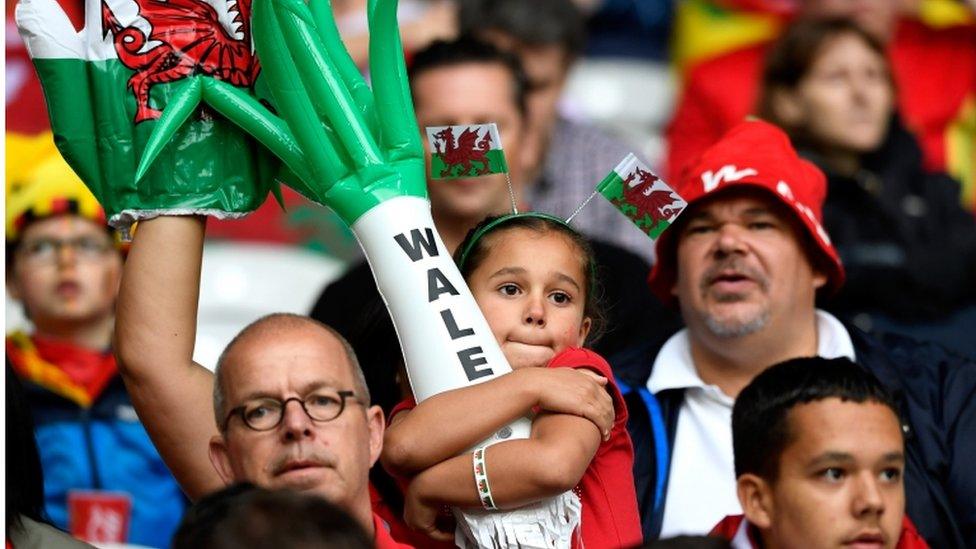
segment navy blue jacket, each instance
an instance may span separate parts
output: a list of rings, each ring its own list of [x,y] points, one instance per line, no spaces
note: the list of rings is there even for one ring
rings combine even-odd
[[[906,437],[906,470],[905,481],[907,513],[931,547],[948,548],[976,547],[976,453],[976,362],[950,352],[939,346],[893,335],[874,337],[848,326],[858,363],[875,375],[895,397],[909,430]],[[628,427],[634,446],[634,474],[644,539],[656,539],[661,530],[677,420],[683,399],[683,389],[666,390],[652,396],[646,387],[661,341],[626,350],[609,358],[629,409]]]

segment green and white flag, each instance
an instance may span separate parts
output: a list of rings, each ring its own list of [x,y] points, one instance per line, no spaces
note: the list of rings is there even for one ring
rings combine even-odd
[[[150,171],[137,183],[135,175],[140,155],[163,110],[172,107],[185,83],[202,74],[243,90],[252,90],[261,68],[250,45],[250,0],[229,3],[224,0],[86,0],[84,30],[76,31],[55,0],[21,0],[16,7],[16,21],[43,86],[56,144],[64,158],[100,201],[114,226],[125,229],[132,221],[164,213],[194,213],[236,218],[258,207],[266,197],[279,163],[261,151],[250,136],[205,108],[186,112],[187,123],[169,142]]]
[[[627,155],[597,187],[597,191],[602,195],[652,239],[657,239],[660,235],[686,207],[687,203],[669,186],[652,172],[631,153]]]
[[[508,172],[499,132],[495,123],[475,125],[441,126],[425,127],[430,146],[431,160],[430,166],[432,179],[443,179],[466,178]]]

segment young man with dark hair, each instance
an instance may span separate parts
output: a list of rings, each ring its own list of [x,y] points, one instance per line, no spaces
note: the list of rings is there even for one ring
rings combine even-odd
[[[572,121],[560,115],[558,107],[570,70],[585,46],[585,23],[583,15],[572,0],[464,0],[460,3],[459,22],[462,33],[474,35],[518,56],[529,79],[528,128],[534,154],[523,159],[528,180],[535,183],[526,189],[526,199],[534,209],[568,217],[592,192],[595,186],[631,151],[629,146],[594,127]],[[574,218],[574,225],[585,234],[623,247],[647,260],[653,259],[644,233],[637,229],[610,204],[604,201],[593,201]]]
[[[732,426],[738,497],[745,515],[728,516],[712,532],[730,539],[736,549],[758,547],[773,549],[795,546],[818,548],[858,546],[906,549],[928,547],[905,514],[904,475],[905,461],[903,428],[896,403],[876,378],[846,358],[807,357],[790,360],[773,366],[756,377],[740,394],[733,409]]]

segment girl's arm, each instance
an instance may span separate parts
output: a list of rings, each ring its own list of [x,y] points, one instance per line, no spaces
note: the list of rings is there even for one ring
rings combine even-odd
[[[589,425],[599,441],[601,433],[609,433],[614,421],[613,401],[605,389],[606,379],[588,370],[525,368],[476,385],[442,393],[426,400],[411,411],[396,414],[386,432],[381,460],[386,468],[395,475],[409,476],[429,468],[464,451],[515,419],[527,414],[535,407],[577,420],[581,424]],[[533,430],[542,429],[553,419],[535,421]]]
[[[512,509],[573,489],[579,482],[593,458],[601,442],[600,432],[593,423],[583,418],[564,414],[543,414],[534,421],[531,438],[500,443],[487,447],[485,455],[486,473],[495,505],[502,509]],[[414,522],[424,509],[441,505],[465,507],[481,507],[481,502],[474,480],[472,454],[466,453],[438,464],[418,474],[410,484],[406,497],[406,521],[412,526],[426,527]]]

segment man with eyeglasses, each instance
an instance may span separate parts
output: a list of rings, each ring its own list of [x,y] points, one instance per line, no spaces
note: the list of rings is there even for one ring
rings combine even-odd
[[[33,417],[44,479],[44,510],[54,524],[91,541],[116,541],[159,547],[167,546],[185,508],[186,500],[146,434],[129,399],[110,347],[115,323],[115,302],[122,271],[123,253],[106,225],[102,208],[57,153],[49,133],[29,143],[8,141],[6,224],[7,289],[21,304],[34,329],[31,333],[17,331],[6,337],[7,364],[21,380]],[[96,536],[87,526],[95,527],[95,517],[108,518],[100,525],[112,527]]]
[[[381,408],[370,404],[370,396],[352,348],[330,328],[304,316],[276,313],[255,321],[235,337],[219,357],[214,374],[192,361],[205,224],[201,217],[163,216],[140,222],[129,253],[120,290],[115,344],[121,373],[156,446],[189,497],[195,500],[234,482],[247,481],[264,488],[295,490],[314,493],[343,508],[371,535],[377,548],[410,547],[394,542],[385,523],[373,513],[369,484],[369,471],[380,455],[385,424]]]

